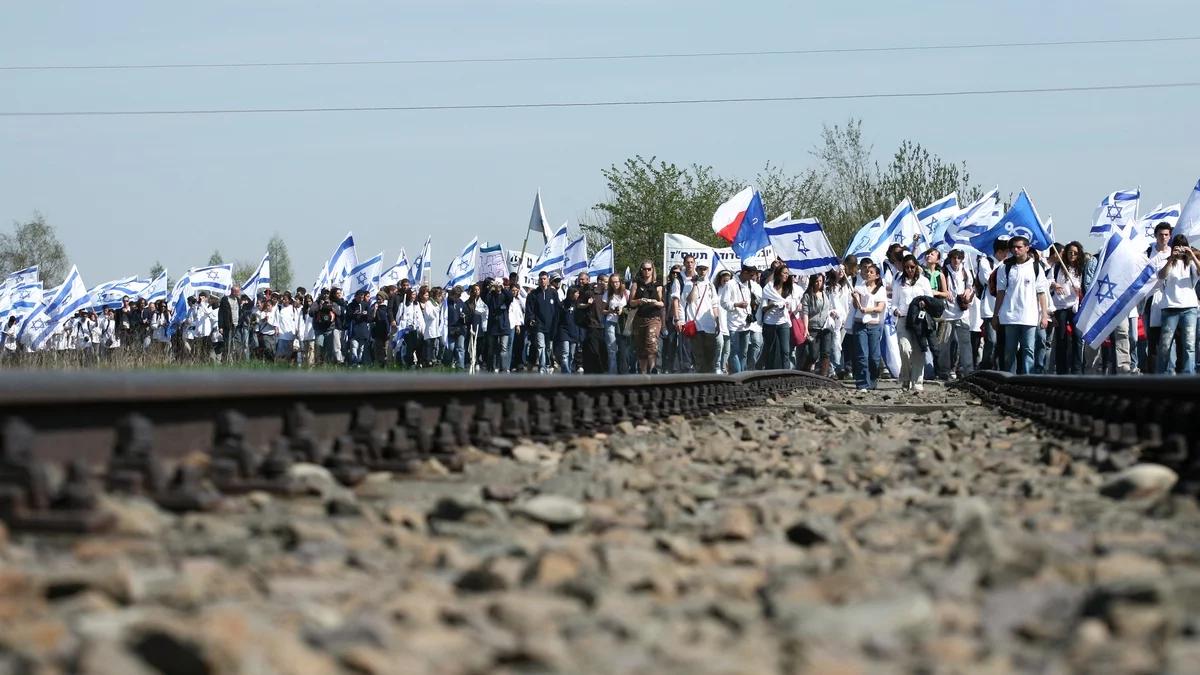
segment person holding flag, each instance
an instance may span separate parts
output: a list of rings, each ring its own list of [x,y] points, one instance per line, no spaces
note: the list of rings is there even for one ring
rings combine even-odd
[[[1183,374],[1195,374],[1195,342],[1197,307],[1198,303],[1196,286],[1200,279],[1200,263],[1186,236],[1178,233],[1171,241],[1171,252],[1158,275],[1163,291],[1161,334],[1159,339],[1157,371],[1163,374],[1174,374],[1167,368],[1173,340],[1178,336],[1181,346],[1183,358],[1178,370]]]

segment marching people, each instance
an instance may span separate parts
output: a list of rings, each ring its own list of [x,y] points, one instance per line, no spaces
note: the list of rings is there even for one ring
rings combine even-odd
[[[1168,357],[1173,351],[1173,341],[1177,339],[1181,346],[1182,360],[1177,366],[1181,374],[1195,374],[1197,298],[1196,286],[1200,278],[1200,263],[1195,252],[1189,245],[1187,237],[1177,233],[1171,240],[1171,251],[1158,275],[1162,286],[1161,333],[1159,338],[1157,372],[1167,374],[1174,374],[1176,370],[1168,367]]]
[[[855,315],[853,332],[855,337],[855,373],[856,389],[861,390],[875,389],[881,365],[880,351],[883,315],[886,310],[888,301],[887,293],[881,280],[878,267],[868,260],[858,267],[863,282],[854,288],[852,299]]]
[[[633,336],[637,357],[639,372],[646,374],[657,372],[657,363],[660,332],[663,326],[664,311],[663,285],[656,280],[654,267],[652,261],[644,259],[639,268],[639,278],[631,287],[629,306],[635,309],[634,330]]]
[[[1063,248],[1059,259],[1052,267],[1050,287],[1051,299],[1053,306],[1053,336],[1054,372],[1059,375],[1081,374],[1083,366],[1082,338],[1074,331],[1073,325],[1082,295],[1084,263],[1083,245],[1073,240]]]
[[[538,277],[538,287],[528,294],[525,311],[528,336],[532,338],[531,348],[536,350],[538,372],[543,373],[549,372],[552,357],[550,351],[553,345],[554,333],[558,323],[561,310],[561,301],[557,290],[551,284],[550,274],[542,271]]]
[[[608,373],[613,374],[624,373],[626,370],[621,358],[624,354],[618,349],[619,339],[623,328],[622,317],[626,314],[625,309],[629,301],[628,294],[620,277],[615,275],[609,278],[602,300],[603,304],[605,342],[609,360]]]
[[[825,274],[815,274],[810,276],[807,288],[801,299],[800,315],[807,327],[804,360],[800,367],[805,370],[815,370],[823,375],[828,375],[830,364],[832,360],[833,338],[832,325],[838,315],[834,302],[825,289]]]
[[[939,289],[946,301],[938,326],[937,373],[941,379],[954,379],[960,376],[966,376],[974,370],[974,352],[971,327],[971,311],[977,304],[975,293],[975,278],[965,262],[965,253],[956,247],[948,253],[945,265],[938,278]],[[958,373],[954,372],[954,362],[957,355]]]
[[[781,265],[775,267],[767,284],[762,286],[762,303],[761,307],[763,330],[763,350],[762,357],[764,369],[785,369],[789,367],[789,355],[792,349],[792,316],[798,306],[793,293],[793,280],[786,267]]]
[[[1028,238],[1017,235],[1008,241],[1011,254],[995,270],[996,310],[993,323],[1004,330],[1005,362],[1008,371],[1024,374],[1033,372],[1036,328],[1046,328],[1049,318],[1046,294],[1048,287],[1042,268],[1030,253],[1030,244]]]
[[[908,320],[910,313],[915,313],[914,320],[924,320],[929,308],[925,299],[932,297],[933,293],[927,278],[922,272],[914,255],[908,254],[901,259],[900,275],[893,281],[891,297],[896,324],[896,329],[900,355],[899,379],[902,389],[920,391],[924,390],[925,340],[912,326]]]
[[[696,272],[684,302],[684,322],[681,326],[681,332],[687,337],[695,372],[708,373],[715,372],[715,354],[717,327],[717,313],[719,306],[717,294],[708,278],[708,264],[699,264],[695,266]]]

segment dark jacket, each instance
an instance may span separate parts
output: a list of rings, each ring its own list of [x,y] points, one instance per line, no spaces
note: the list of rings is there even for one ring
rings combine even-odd
[[[237,326],[237,322],[234,321],[232,304],[239,301],[231,295],[227,295],[221,298],[218,309],[218,327],[222,335],[227,339],[232,335],[234,330]],[[238,310],[240,319],[241,306],[239,302]]]
[[[532,329],[545,334],[553,335],[562,309],[560,299],[556,290],[548,287],[543,289],[539,287],[529,293],[525,304],[526,324]]]
[[[512,328],[509,318],[509,307],[514,299],[511,291],[506,288],[497,289],[490,286],[483,297],[485,303],[488,308],[488,320],[487,331],[489,335],[498,336],[505,334]]]
[[[915,335],[920,338],[928,338],[933,336],[936,332],[935,320],[943,314],[945,307],[945,299],[929,296],[919,296],[910,303],[906,318],[906,327]]]
[[[468,321],[465,304],[461,299],[455,300],[447,300],[446,306],[447,310],[446,318],[447,326],[447,338],[452,339],[467,333]]]
[[[576,323],[575,303],[568,300],[563,302],[561,306],[561,311],[554,332],[554,341],[580,342],[581,337],[581,333]]]
[[[309,312],[313,319],[313,324],[314,332],[320,334],[324,334],[335,328],[339,323],[339,318],[341,311],[341,307],[337,304],[327,300],[322,302],[314,302]]]

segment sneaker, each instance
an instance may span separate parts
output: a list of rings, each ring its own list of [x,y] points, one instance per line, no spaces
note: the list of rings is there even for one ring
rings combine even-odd
[[[917,392],[919,392],[924,391],[924,387],[923,383],[916,383],[912,385],[912,389]]]

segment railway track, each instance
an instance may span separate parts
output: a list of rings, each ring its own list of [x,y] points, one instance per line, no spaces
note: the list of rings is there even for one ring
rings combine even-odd
[[[323,465],[343,484],[354,485],[374,471],[406,472],[432,457],[454,470],[462,464],[458,452],[464,446],[494,447],[497,438],[546,440],[611,429],[622,422],[653,421],[675,415],[687,417],[751,405],[794,389],[837,386],[832,380],[794,371],[761,371],[729,376],[430,376],[375,373],[81,373],[11,372],[0,383],[0,517],[10,529],[69,532],[98,531],[108,526],[106,516],[94,507],[100,490],[145,496],[171,512],[214,509],[224,496],[258,490],[285,496],[303,491],[289,470],[297,461]]]
[[[1125,469],[1140,461],[1161,464],[1174,470],[1180,477],[1175,490],[1193,495],[1200,495],[1200,381],[1188,377],[1150,376],[1117,378],[1073,376],[1021,376],[995,371],[980,371],[954,385],[977,396],[987,403],[1033,419],[1061,433],[1088,440],[1090,456],[1084,458],[1102,469]]]

